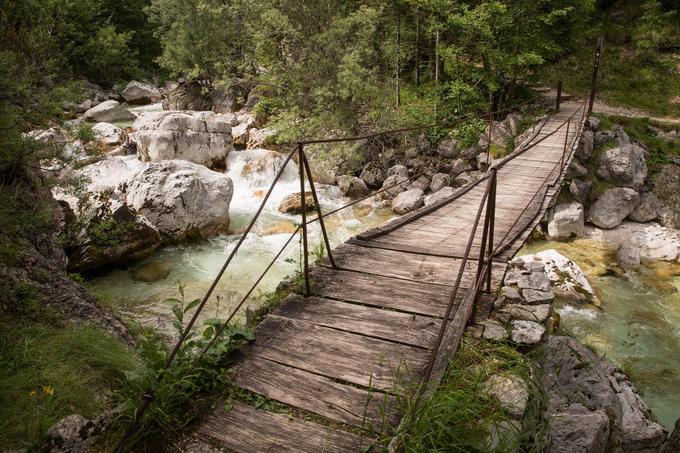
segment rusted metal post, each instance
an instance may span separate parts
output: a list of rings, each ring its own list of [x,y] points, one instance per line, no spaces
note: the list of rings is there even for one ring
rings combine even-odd
[[[333,268],[337,268],[332,254],[331,247],[327,233],[321,207],[315,188],[312,175],[311,168],[305,153],[304,152],[304,144],[300,144],[304,168],[305,172],[306,172],[316,209],[319,222],[329,260]]]
[[[597,43],[595,58],[594,66],[591,84],[591,90],[588,111],[588,115],[592,114],[595,99],[597,83],[599,76],[599,71],[601,60],[602,49],[604,41],[604,37],[599,37]]]
[[[304,163],[304,153],[302,144],[298,142],[298,158],[299,168],[300,190],[301,201],[302,229],[303,255],[304,290],[303,293],[304,297],[309,297],[310,293],[309,269],[307,225],[306,212],[306,201],[304,181],[305,180]]]
[[[488,241],[487,262],[486,289],[487,294],[491,294],[491,283],[493,262],[494,244],[495,214],[497,186],[497,169],[493,168],[491,177],[492,179],[492,185],[489,198],[490,216]]]
[[[571,118],[568,119],[567,125],[564,144],[563,151],[560,162],[560,174],[563,170],[565,157],[566,154],[568,141],[569,137]]]
[[[477,282],[482,274],[486,251],[491,219],[491,204],[493,188],[493,180],[496,169],[493,169],[493,173],[489,178],[487,189],[488,193],[486,200],[486,206],[483,230],[476,275],[475,282]]]
[[[557,82],[557,86],[556,103],[555,105],[556,111],[560,111],[560,105],[561,101],[562,89],[563,82],[561,80]]]

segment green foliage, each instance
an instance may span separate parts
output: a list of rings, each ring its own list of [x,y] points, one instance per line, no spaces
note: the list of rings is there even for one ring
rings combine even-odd
[[[511,346],[487,342],[464,342],[448,369],[439,387],[432,397],[423,403],[418,417],[404,436],[401,445],[405,451],[450,451],[481,452],[490,451],[486,443],[488,427],[512,419],[502,409],[497,401],[485,391],[485,383],[492,375],[503,373],[517,375],[525,381],[531,396],[524,419],[522,432],[514,432],[516,439],[500,446],[496,451],[503,452],[517,451],[540,452],[544,447],[545,423],[541,421],[545,399],[532,377],[531,362]]]
[[[636,47],[647,60],[654,60],[654,52],[680,49],[680,16],[677,9],[664,10],[662,3],[658,0],[645,0],[642,5],[643,13],[637,22],[637,26],[633,33]]]
[[[101,247],[113,247],[121,244],[130,230],[134,227],[134,222],[120,222],[110,216],[90,228],[90,234],[96,244]]]
[[[166,343],[151,332],[145,330],[141,339],[139,353],[143,361],[142,365],[126,373],[126,378],[122,389],[115,394],[115,398],[122,406],[122,414],[118,421],[119,427],[123,428],[131,423],[137,413],[141,395],[152,392],[153,400],[143,417],[139,422],[139,428],[131,444],[138,442],[151,443],[159,440],[168,433],[180,430],[199,415],[191,410],[194,405],[212,391],[227,383],[226,371],[230,362],[230,354],[241,342],[254,339],[254,333],[237,325],[226,325],[221,336],[217,337],[219,330],[224,326],[224,322],[218,319],[207,319],[204,323],[202,332],[190,331],[170,366],[166,368],[167,361],[170,351]],[[165,301],[171,308],[175,318],[173,324],[178,337],[185,331],[185,316],[191,315],[200,302],[200,298],[185,304],[184,289],[180,284],[180,299],[169,299]],[[204,349],[212,342],[212,346],[203,354]]]
[[[123,371],[132,369],[135,365],[135,356],[120,340],[96,328],[83,326],[66,326],[55,323],[48,325],[28,323],[23,318],[12,318],[11,322],[5,318],[0,324],[0,450],[15,449],[23,447],[38,448],[44,441],[47,428],[66,415],[79,413],[87,417],[95,417],[103,408],[103,396],[112,387],[117,386]]]

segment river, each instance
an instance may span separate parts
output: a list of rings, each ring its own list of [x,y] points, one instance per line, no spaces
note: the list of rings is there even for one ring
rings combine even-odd
[[[558,303],[561,331],[576,338],[597,352],[606,356],[622,369],[631,379],[660,422],[670,430],[680,415],[680,265],[661,261],[644,263],[640,270],[633,273],[624,274],[617,265],[614,251],[595,241],[584,239],[567,242],[541,241],[528,244],[519,254],[535,253],[547,249],[555,249],[578,264],[586,274],[600,300],[599,306],[574,304],[564,301]]]

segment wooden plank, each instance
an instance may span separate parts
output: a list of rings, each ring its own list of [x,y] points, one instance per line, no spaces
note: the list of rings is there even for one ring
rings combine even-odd
[[[205,419],[198,428],[198,435],[209,442],[217,442],[221,446],[238,453],[282,452],[343,453],[350,451],[360,451],[374,442],[370,439],[335,429],[324,427],[312,422],[298,419],[291,419],[288,415],[269,412],[252,407],[234,400],[232,409],[228,412],[223,409],[218,409]]]
[[[460,260],[452,258],[437,257],[410,253],[364,247],[346,243],[339,246],[332,252],[337,265],[343,269],[379,275],[423,282],[437,283],[443,285],[450,286],[459,266]]]
[[[312,293],[319,296],[353,302],[376,307],[393,309],[404,312],[434,317],[439,317],[443,316],[450,297],[451,288],[447,286],[424,282],[418,282],[357,272],[340,270],[333,270],[317,267],[311,270]],[[464,282],[462,287],[466,288],[469,282]]]
[[[304,321],[318,325],[389,341],[424,348],[430,348],[441,320],[435,318],[382,309],[317,297],[311,297],[305,298],[298,295],[289,295],[274,312],[275,315],[291,319]]]
[[[428,352],[423,349],[385,341],[277,316],[268,314],[258,327],[255,341],[241,348],[246,353],[343,382],[347,382],[365,387],[388,391],[404,380],[408,382],[424,364]]]
[[[355,387],[338,383],[330,379],[255,356],[245,356],[236,367],[232,382],[240,387],[260,394],[293,407],[317,414],[338,422],[362,428],[371,432],[381,432],[384,427],[395,425],[399,418],[397,402],[394,396],[378,392],[371,392]]]

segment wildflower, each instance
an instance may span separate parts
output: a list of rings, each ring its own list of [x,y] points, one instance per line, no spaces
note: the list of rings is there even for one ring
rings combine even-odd
[[[52,396],[54,392],[54,391],[53,387],[48,385],[42,388],[43,393],[46,395]]]
[[[32,398],[37,396],[37,392],[34,390],[33,390],[29,392],[28,396]]]

